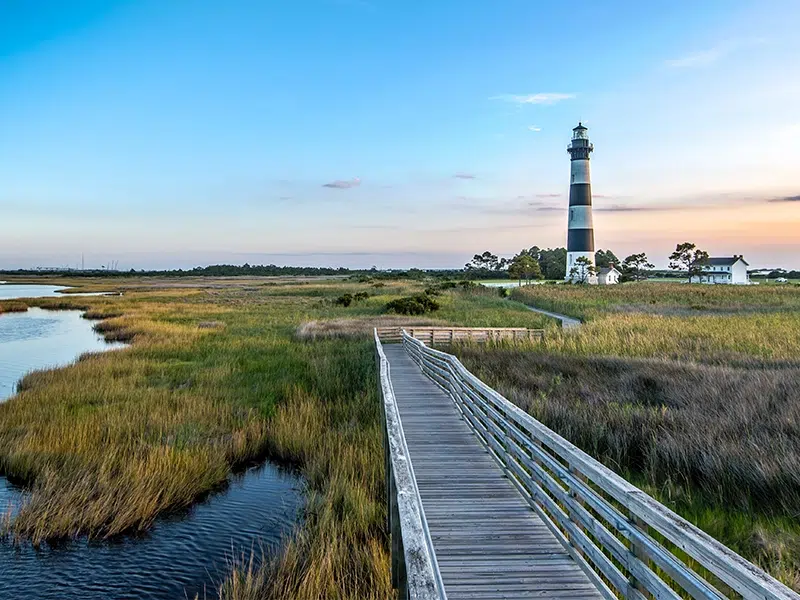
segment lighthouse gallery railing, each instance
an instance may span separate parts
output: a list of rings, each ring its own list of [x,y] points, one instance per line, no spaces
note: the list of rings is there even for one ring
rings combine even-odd
[[[404,331],[402,343],[423,372],[453,398],[456,406],[531,506],[580,565],[605,597],[676,599],[689,597],[698,599],[741,598],[799,600],[800,596],[757,567],[673,512],[549,429],[482,382],[466,369],[455,356],[430,348]],[[431,566],[436,570],[435,555]]]

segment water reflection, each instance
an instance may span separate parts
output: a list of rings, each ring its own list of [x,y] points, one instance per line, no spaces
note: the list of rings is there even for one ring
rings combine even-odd
[[[0,283],[0,300],[5,300],[21,298],[37,298],[59,296],[58,292],[67,288],[62,286],[31,284],[16,284]]]
[[[302,481],[295,474],[268,463],[232,477],[227,488],[211,495],[203,502],[186,511],[160,518],[148,533],[138,536],[123,536],[111,541],[90,542],[82,539],[36,549],[28,544],[15,545],[9,540],[0,541],[0,600],[24,599],[59,600],[66,598],[81,600],[174,600],[182,598],[215,598],[216,585],[227,574],[229,559],[275,546],[292,531],[303,504]],[[53,311],[31,308],[27,312],[0,314],[0,402],[12,395],[17,381],[29,370],[66,365],[85,352],[106,350],[125,344],[108,344],[92,330],[92,322],[82,319],[80,311]],[[38,286],[0,285],[0,299],[55,296],[61,288],[57,286]],[[12,514],[24,500],[24,491],[0,476],[0,518],[10,510]]]
[[[66,365],[72,362],[83,353],[93,351],[101,351],[125,346],[122,344],[107,344],[101,336],[93,331],[91,322],[81,318],[81,311],[50,311],[31,307],[27,312],[0,314],[0,402],[14,394],[16,383],[26,373],[32,370]]]
[[[46,600],[107,600],[114,599],[159,600],[201,597],[216,598],[215,587],[226,575],[231,558],[274,547],[292,531],[302,506],[301,480],[292,473],[269,463],[232,477],[228,489],[212,495],[189,511],[159,519],[147,534],[135,537],[124,536],[112,541],[89,542],[82,540],[35,549],[28,545],[15,546],[10,542],[0,542],[0,600],[31,598]],[[0,478],[0,508],[19,501],[21,491]]]

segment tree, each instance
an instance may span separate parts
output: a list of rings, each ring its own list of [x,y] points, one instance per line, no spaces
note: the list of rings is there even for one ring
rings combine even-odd
[[[613,265],[619,265],[620,262],[616,255],[610,250],[605,250],[599,249],[595,254],[595,263],[597,268],[602,268],[609,267]]]
[[[556,280],[563,280],[566,275],[567,253],[566,248],[558,248],[541,250],[535,246],[529,250],[529,254],[533,257],[538,259],[545,279]]]
[[[646,277],[645,270],[654,269],[654,264],[650,263],[645,253],[631,254],[623,260],[621,267],[623,277],[627,280],[639,281],[647,278]]]
[[[584,256],[579,256],[575,261],[575,263],[569,273],[570,279],[573,283],[584,284],[588,283],[589,279],[597,273],[597,269],[592,263],[590,259]]]
[[[689,242],[685,242],[676,246],[676,250],[669,256],[669,268],[679,270],[686,270],[688,275],[688,281],[691,282],[692,278],[696,276],[700,278],[704,268],[709,262],[709,256],[708,252],[698,249],[695,244]]]
[[[481,254],[475,254],[470,262],[465,265],[464,270],[468,273],[478,277],[482,276],[487,277],[491,276],[504,270],[510,262],[507,258],[501,258],[488,251],[486,251]]]
[[[532,279],[542,279],[543,277],[541,268],[538,261],[529,254],[527,250],[523,250],[510,261],[508,271],[510,277],[518,279],[520,286],[523,278],[528,282]]]

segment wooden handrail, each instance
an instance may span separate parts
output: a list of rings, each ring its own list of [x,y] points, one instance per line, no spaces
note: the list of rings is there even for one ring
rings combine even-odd
[[[390,377],[390,367],[375,329],[376,357],[379,369],[379,385],[382,401],[383,429],[388,527],[391,539],[392,584],[401,599],[436,600],[446,600],[446,596],[411,462]]]
[[[397,327],[379,327],[374,330],[381,341],[389,343],[402,341],[402,331],[407,331],[409,335],[426,342],[431,345],[438,343],[450,343],[460,341],[484,342],[505,340],[536,339],[541,340],[544,336],[544,329],[538,329],[499,327],[447,327],[409,326],[405,328]]]
[[[451,396],[465,419],[533,508],[591,578],[603,596],[610,598],[705,599],[736,598],[782,600],[800,600],[800,596],[606,467],[523,411],[469,372],[455,356],[430,348],[404,331],[402,337],[405,348],[427,376]]]

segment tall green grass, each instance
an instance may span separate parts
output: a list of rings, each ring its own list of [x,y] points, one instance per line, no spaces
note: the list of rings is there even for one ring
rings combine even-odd
[[[209,280],[204,288],[170,288],[170,281],[128,281],[87,281],[92,289],[123,289],[123,297],[52,298],[0,303],[0,307],[83,308],[105,336],[132,341],[128,349],[84,356],[74,367],[31,373],[22,380],[19,395],[0,405],[0,473],[27,486],[29,501],[4,525],[7,535],[36,544],[83,535],[98,539],[148,529],[159,515],[189,505],[223,484],[236,466],[269,456],[295,463],[308,481],[308,503],[302,527],[277,557],[238,564],[220,590],[223,598],[387,598],[391,593],[386,539],[380,430],[370,319],[381,317],[387,299],[421,291],[422,284],[390,283],[381,288],[349,282],[266,285],[258,281]],[[482,326],[540,326],[546,320],[493,294],[447,292],[436,318],[446,323]],[[345,339],[302,339],[295,334],[302,322],[359,321],[359,335]],[[332,300],[341,293],[368,290],[374,296],[349,308],[336,307]]]
[[[781,580],[800,591],[800,527],[797,523],[800,489],[797,467],[800,459],[800,290],[776,287],[711,286],[645,283],[610,287],[566,286],[534,286],[517,291],[513,297],[530,304],[587,320],[577,331],[551,331],[542,343],[527,347],[463,347],[456,349],[468,367],[531,414]]]
[[[800,286],[747,286],[662,283],[643,282],[611,286],[544,285],[526,286],[512,290],[511,297],[521,302],[589,321],[610,313],[645,313],[683,316],[693,314],[717,314],[721,313],[795,311],[800,310]]]

